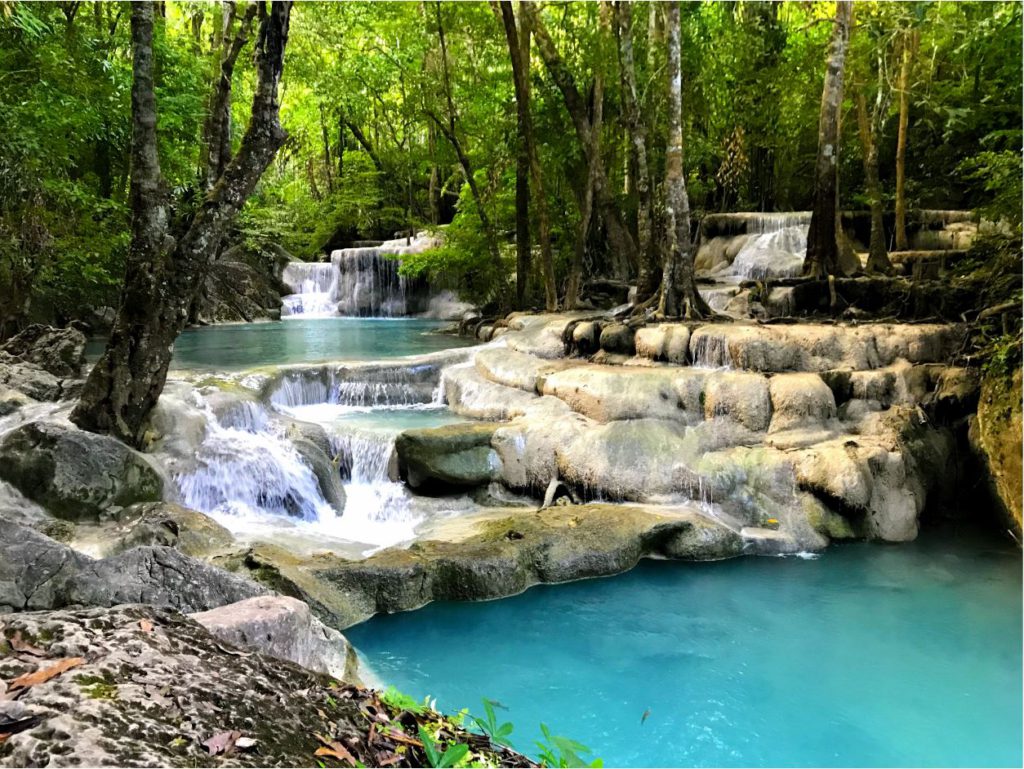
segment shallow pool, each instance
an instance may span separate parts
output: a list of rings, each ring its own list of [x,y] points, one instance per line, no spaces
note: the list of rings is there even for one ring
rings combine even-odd
[[[405,614],[379,617],[346,632],[379,678],[419,698],[432,695],[441,709],[481,711],[480,700],[486,696],[507,706],[498,716],[514,723],[513,744],[532,753],[540,722],[591,747],[607,766],[1021,766],[1022,666],[1021,555],[1013,546],[977,533],[926,532],[916,543],[898,546],[857,544],[833,547],[818,559],[749,558],[709,564],[647,563],[620,577],[533,589],[516,598],[477,604],[443,603]]]
[[[426,353],[473,344],[473,340],[449,334],[430,333],[446,325],[436,320],[331,317],[241,324],[225,324],[189,329],[183,332],[175,343],[172,367],[190,369],[233,370],[275,364],[308,363],[332,360],[372,360]],[[96,360],[102,351],[106,340],[92,340],[87,349],[89,360]]]

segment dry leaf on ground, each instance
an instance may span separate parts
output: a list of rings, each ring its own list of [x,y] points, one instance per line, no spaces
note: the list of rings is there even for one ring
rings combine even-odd
[[[9,690],[24,689],[44,683],[70,669],[84,663],[86,659],[79,657],[59,659],[53,665],[18,677],[9,683]]]

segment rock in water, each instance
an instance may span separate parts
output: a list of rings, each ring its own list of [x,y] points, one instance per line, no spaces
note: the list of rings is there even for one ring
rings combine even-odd
[[[60,329],[38,324],[29,326],[0,346],[1,350],[26,362],[34,364],[57,378],[71,378],[78,377],[85,362],[84,352],[86,341],[84,334],[73,328],[64,328]]]
[[[260,596],[198,613],[189,615],[219,639],[235,645],[251,647],[269,655],[294,662],[312,670],[349,682],[358,682],[357,670],[358,662],[355,651],[340,632],[326,626],[313,616],[308,605],[294,598],[283,596]]]
[[[1021,543],[1022,517],[1022,422],[1021,397],[1022,377],[1021,370],[1017,369],[1012,376],[987,375],[983,381],[976,416],[972,419],[969,432],[970,442],[988,476],[987,480],[1002,510],[1006,524]]]
[[[155,501],[160,498],[163,486],[162,478],[148,459],[114,438],[82,431],[59,423],[32,422],[21,426],[7,434],[0,446],[0,478],[12,484],[27,497],[45,507],[55,516],[72,520],[96,517],[110,506],[126,506],[136,502]]]
[[[438,490],[456,489],[487,484],[493,478],[497,457],[489,444],[498,425],[494,423],[461,423],[437,428],[407,430],[398,436],[396,443],[400,475],[411,487]]]

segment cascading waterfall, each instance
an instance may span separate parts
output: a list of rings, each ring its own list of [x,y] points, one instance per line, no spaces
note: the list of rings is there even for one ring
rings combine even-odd
[[[801,272],[806,251],[810,214],[806,212],[790,213],[770,213],[751,216],[747,224],[747,231],[751,236],[739,251],[732,263],[731,274],[744,279],[758,280],[799,276]]]
[[[440,317],[457,317],[468,307],[446,292],[433,297],[399,273],[402,255],[422,252],[437,245],[439,240],[421,232],[415,238],[386,241],[378,245],[354,247],[333,251],[329,263],[290,262],[284,270],[283,281],[294,293],[284,297],[282,315],[291,318],[335,316],[376,317],[399,317],[423,312]]]
[[[337,278],[335,267],[332,263],[318,263],[291,261],[285,268],[282,275],[282,281],[294,292],[282,298],[282,317],[322,317],[335,315],[337,303],[335,299]]]
[[[182,502],[187,506],[205,513],[256,519],[266,514],[284,516],[308,522],[328,523],[337,517],[336,511],[326,502],[314,473],[295,447],[271,421],[270,416],[261,405],[253,403],[237,404],[220,417],[200,399],[200,405],[206,416],[206,434],[190,466],[173,474]]]

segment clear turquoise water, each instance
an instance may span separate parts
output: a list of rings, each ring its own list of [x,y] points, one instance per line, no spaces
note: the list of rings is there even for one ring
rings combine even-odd
[[[645,563],[626,576],[533,589],[518,597],[477,604],[443,603],[405,614],[379,617],[345,632],[381,679],[421,699],[429,693],[443,710],[480,709],[481,696],[497,700],[509,709],[497,713],[516,725],[512,743],[530,753],[540,722],[591,747],[607,766],[1016,766],[1022,765],[1021,558],[1016,548],[981,535],[929,532],[913,544],[896,546],[858,544],[833,547],[817,560],[750,558],[710,564]]]
[[[472,344],[472,340],[446,334],[429,333],[445,325],[435,320],[408,319],[348,318],[297,319],[275,322],[217,325],[185,330],[175,343],[173,367],[190,369],[234,370],[272,364],[307,363],[341,359],[354,360],[380,359],[425,353]],[[87,349],[91,359],[99,358],[104,342],[95,339]]]

